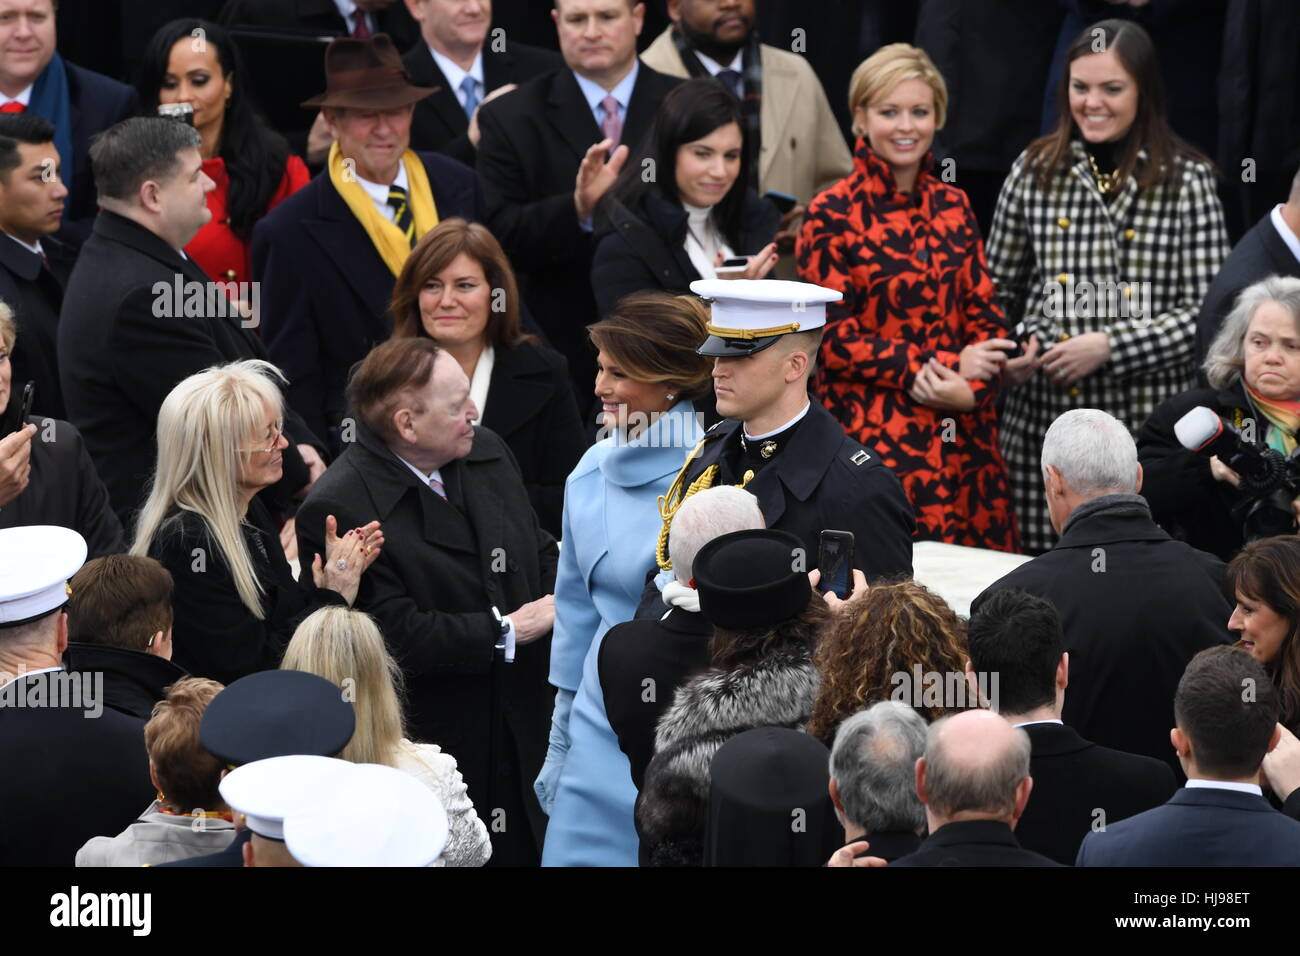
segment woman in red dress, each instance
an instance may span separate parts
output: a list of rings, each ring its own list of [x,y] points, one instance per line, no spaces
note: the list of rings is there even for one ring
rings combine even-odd
[[[1007,351],[1016,345],[1006,336],[1006,322],[996,304],[978,227],[965,193],[939,176],[929,151],[936,129],[943,125],[948,98],[944,81],[924,51],[903,43],[881,48],[856,69],[849,96],[857,139],[854,172],[812,200],[798,239],[797,258],[801,279],[844,292],[844,300],[829,306],[818,384],[819,396],[852,437],[877,450],[901,481],[917,514],[918,538],[1007,551],[1019,550],[1005,466],[998,448],[996,393]]]
[[[290,154],[288,143],[258,116],[243,85],[237,50],[227,33],[219,26],[200,19],[177,19],[163,26],[151,39],[142,65],[138,87],[146,111],[153,112],[159,104],[189,103],[194,107],[193,122],[201,137],[202,169],[217,185],[207,196],[207,206],[213,215],[184,250],[214,281],[240,283],[251,280],[249,249],[253,227],[262,216],[309,181],[310,175],[301,158]],[[238,297],[234,287],[227,290],[233,299]]]

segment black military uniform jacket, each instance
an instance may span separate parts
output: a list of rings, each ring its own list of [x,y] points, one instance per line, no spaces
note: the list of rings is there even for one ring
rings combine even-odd
[[[743,487],[756,496],[768,527],[790,532],[806,543],[808,571],[817,566],[821,530],[851,531],[855,537],[854,564],[871,580],[912,575],[912,541],[915,528],[915,516],[896,476],[876,454],[848,436],[820,402],[813,400],[804,419],[771,440],[776,446],[766,464],[752,448],[742,448],[742,422],[727,419],[711,428],[687,465],[682,487],[686,487],[712,465],[720,465],[715,485],[740,485],[747,470],[755,470],[755,476]],[[651,580],[638,610],[637,618],[663,615],[663,605]],[[768,440],[748,443],[762,447]]]

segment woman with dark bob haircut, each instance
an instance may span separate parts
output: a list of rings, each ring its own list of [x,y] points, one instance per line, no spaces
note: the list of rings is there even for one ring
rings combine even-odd
[[[471,396],[481,417],[474,423],[491,429],[503,438],[515,456],[542,528],[559,536],[565,480],[587,446],[564,357],[521,330],[519,296],[513,270],[499,243],[486,227],[460,218],[448,218],[426,233],[411,251],[395,284],[389,308],[393,323],[392,338],[429,337],[456,359],[471,382]]]
[[[304,161],[291,154],[287,141],[261,119],[245,86],[239,53],[226,30],[206,20],[187,18],[168,22],[154,34],[144,54],[136,85],[145,111],[152,114],[160,104],[188,103],[193,106],[193,124],[201,136],[202,171],[217,184],[207,197],[211,218],[184,249],[214,281],[243,282],[251,279],[249,248],[254,225],[270,210],[309,182],[310,176]]]
[[[1300,733],[1300,646],[1297,642],[1297,633],[1300,629],[1300,536],[1283,535],[1250,542],[1227,566],[1226,580],[1236,604],[1227,626],[1240,636],[1235,646],[1243,648],[1265,667],[1278,691],[1281,723],[1294,734]]]
[[[781,216],[773,205],[750,191],[739,101],[715,79],[697,77],[674,88],[663,100],[636,157],[630,158],[599,208],[592,285],[601,316],[608,314],[613,304],[628,293],[650,289],[685,294],[693,280],[715,277],[724,260],[753,252],[741,278],[763,279],[777,263],[775,237]]]

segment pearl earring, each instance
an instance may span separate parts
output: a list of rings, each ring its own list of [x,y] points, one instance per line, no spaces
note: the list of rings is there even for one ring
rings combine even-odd
[[[674,401],[675,397],[674,393],[670,392],[666,394],[666,401],[670,402]]]

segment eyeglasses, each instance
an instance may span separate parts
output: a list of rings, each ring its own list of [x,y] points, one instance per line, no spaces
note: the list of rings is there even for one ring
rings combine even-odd
[[[272,433],[270,437],[270,447],[244,448],[235,449],[238,451],[248,453],[254,453],[258,452],[270,454],[276,451],[280,439],[284,433],[284,423],[282,419],[272,426]]]

